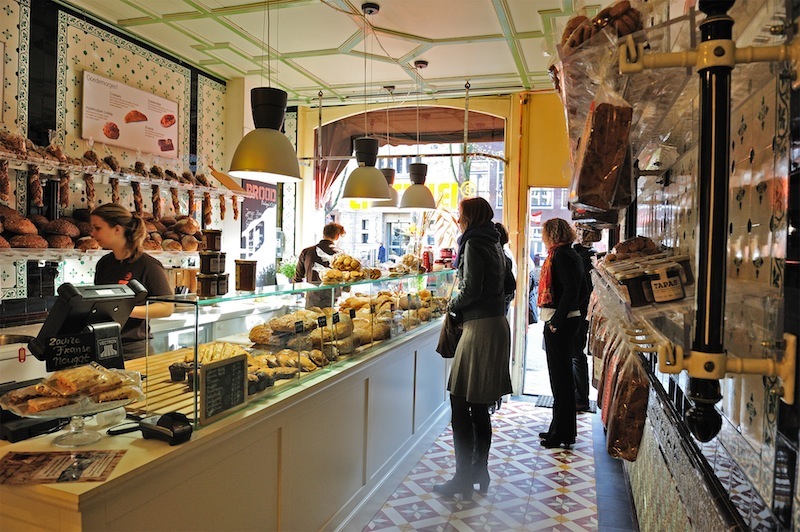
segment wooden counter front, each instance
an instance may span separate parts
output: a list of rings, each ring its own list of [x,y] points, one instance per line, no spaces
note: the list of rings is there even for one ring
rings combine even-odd
[[[235,530],[317,530],[347,523],[376,489],[393,473],[403,458],[426,449],[414,448],[447,425],[447,363],[435,351],[439,322],[418,329],[341,364],[331,371],[310,374],[299,384],[253,404],[195,432],[190,442],[172,447],[158,440],[144,440],[139,432],[104,438],[86,449],[123,449],[127,451],[109,479],[102,483],[49,484],[23,487],[0,486],[0,530],[50,529],[55,530]],[[49,451],[64,450],[52,445],[53,434],[11,444],[0,442],[0,455],[12,451]]]

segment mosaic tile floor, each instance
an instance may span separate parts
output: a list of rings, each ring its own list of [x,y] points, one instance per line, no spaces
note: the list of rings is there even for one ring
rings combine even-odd
[[[432,485],[451,479],[455,467],[451,431],[448,427],[411,471],[395,492],[372,519],[364,530],[497,531],[572,530],[598,530],[595,476],[592,434],[592,414],[579,414],[577,443],[570,449],[545,449],[540,445],[538,433],[546,429],[551,419],[552,409],[537,407],[531,402],[510,401],[492,416],[493,440],[489,464],[492,482],[486,495],[475,493],[471,501],[442,497],[432,492]]]

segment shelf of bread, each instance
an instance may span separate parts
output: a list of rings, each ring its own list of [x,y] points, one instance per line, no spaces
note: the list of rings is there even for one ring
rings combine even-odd
[[[64,249],[48,248],[44,249],[34,248],[0,248],[0,261],[5,262],[28,261],[28,260],[58,262],[66,260],[74,260],[95,261],[109,253],[109,250],[93,249],[86,250],[74,249]],[[149,251],[147,252],[160,260],[169,259],[178,260],[195,259],[199,258],[198,252],[176,251]]]

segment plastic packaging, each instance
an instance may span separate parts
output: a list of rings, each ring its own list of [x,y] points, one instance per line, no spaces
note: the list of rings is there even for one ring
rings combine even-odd
[[[629,461],[636,461],[645,425],[649,395],[649,381],[641,361],[638,355],[627,357],[620,367],[608,417],[606,441],[609,455]]]

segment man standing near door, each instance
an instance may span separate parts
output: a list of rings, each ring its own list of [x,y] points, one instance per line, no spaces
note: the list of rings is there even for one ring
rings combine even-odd
[[[581,323],[574,344],[572,353],[573,371],[576,394],[576,412],[586,412],[590,410],[589,397],[589,383],[587,353],[583,353],[587,343],[588,328],[589,324],[588,317],[588,309],[589,297],[593,289],[593,285],[590,273],[594,266],[592,261],[597,252],[592,245],[596,240],[594,231],[578,228],[578,242],[573,244],[573,248],[581,258],[589,291],[587,296],[581,303]]]

